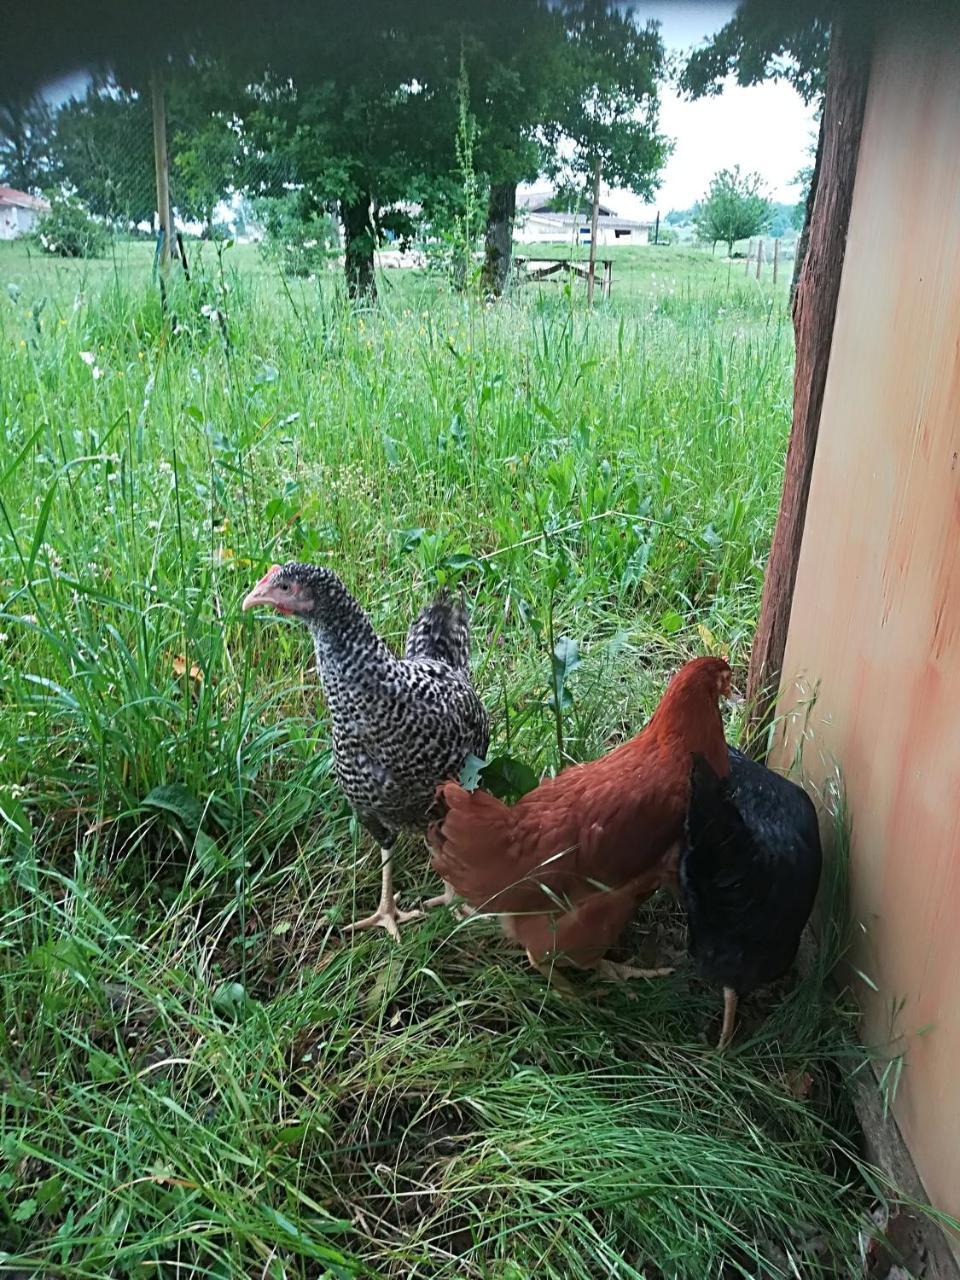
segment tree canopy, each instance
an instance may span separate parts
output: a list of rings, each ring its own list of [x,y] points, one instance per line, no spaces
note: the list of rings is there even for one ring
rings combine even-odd
[[[469,119],[471,182],[481,194],[489,190],[487,223],[498,224],[497,272],[501,281],[509,258],[517,184],[546,172],[581,190],[597,175],[649,198],[670,146],[657,129],[657,87],[664,68],[664,49],[655,25],[640,26],[611,0],[359,0],[334,12],[331,0],[289,0],[283,18],[240,0],[244,19],[222,32],[215,20],[221,0],[210,6],[185,16],[175,36],[166,29],[151,47],[134,3],[117,15],[116,29],[105,29],[100,11],[77,37],[77,55],[90,63],[91,39],[104,68],[81,99],[67,103],[55,116],[40,104],[33,122],[1,118],[4,166],[35,188],[63,183],[105,220],[135,224],[152,218],[155,204],[148,75],[159,68],[165,84],[173,203],[179,216],[211,225],[218,202],[232,192],[281,200],[308,220],[336,209],[344,228],[348,284],[356,294],[373,290],[373,252],[383,233],[411,231],[410,208],[459,210],[466,180],[457,141]],[[43,58],[60,68],[68,53],[58,34]]]
[[[843,6],[842,0],[742,0],[733,17],[705,44],[692,52],[679,77],[680,87],[693,97],[721,93],[724,79],[733,76],[740,85],[747,86],[769,79],[785,78],[796,88],[806,103],[821,97],[825,86],[830,28],[836,14]]]
[[[713,245],[719,242],[725,242],[731,255],[735,241],[756,235],[767,228],[771,215],[771,202],[762,194],[760,174],[754,173],[742,173],[738,165],[731,169],[720,170],[711,181],[708,192],[697,208],[694,221],[700,239]]]
[[[657,24],[637,27],[631,11],[612,8],[602,0],[575,0],[565,7],[565,90],[559,111],[547,127],[554,152],[552,170],[568,187],[584,191],[599,169],[606,183],[628,188],[645,198],[651,198],[671,145],[658,131],[658,83],[664,68],[664,49]]]
[[[41,96],[21,97],[12,96],[0,101],[0,178],[4,183],[24,192],[34,193],[52,184],[59,176],[53,149],[53,140],[55,129],[55,113]]]

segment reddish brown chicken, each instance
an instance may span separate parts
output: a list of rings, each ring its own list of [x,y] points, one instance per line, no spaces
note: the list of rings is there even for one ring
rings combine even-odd
[[[692,752],[702,754],[721,778],[729,771],[728,757],[718,701],[730,692],[731,669],[723,659],[701,658],[689,662],[673,677],[653,717],[639,735],[594,762],[568,768],[509,807],[485,791],[470,792],[452,781],[439,788],[447,813],[427,831],[435,869],[472,907],[502,914],[505,931],[525,948],[531,963],[543,972],[552,961],[569,962],[581,968],[600,967],[623,978],[648,973],[606,963],[603,955],[616,942],[640,902],[663,885],[677,889],[677,854],[688,803]]]

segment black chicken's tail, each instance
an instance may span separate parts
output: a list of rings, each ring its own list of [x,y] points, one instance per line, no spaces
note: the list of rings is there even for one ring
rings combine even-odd
[[[420,613],[411,626],[406,639],[405,655],[407,659],[426,658],[442,662],[456,670],[468,671],[470,655],[470,631],[469,618],[462,595],[455,601],[445,589]]]

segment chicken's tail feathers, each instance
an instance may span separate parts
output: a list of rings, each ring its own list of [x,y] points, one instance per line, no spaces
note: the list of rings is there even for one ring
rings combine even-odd
[[[471,905],[484,910],[511,910],[509,891],[517,876],[512,855],[512,810],[496,797],[482,790],[468,791],[456,782],[446,782],[438,790],[438,807],[444,815],[428,827],[427,840],[432,850],[432,865],[437,874]]]
[[[415,619],[408,632],[405,649],[405,659],[425,658],[442,662],[455,670],[468,671],[470,656],[470,622],[462,590],[457,599],[444,589]]]

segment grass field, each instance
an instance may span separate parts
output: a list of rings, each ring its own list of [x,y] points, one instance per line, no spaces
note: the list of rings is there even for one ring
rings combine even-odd
[[[5,1031],[0,1116],[0,1272],[44,1276],[635,1278],[858,1275],[857,1233],[875,1188],[859,1161],[844,1081],[858,1061],[846,1016],[822,991],[830,948],[806,978],[748,1005],[735,1054],[713,1055],[719,999],[688,973],[626,991],[587,981],[575,1002],[547,990],[486,920],[458,926],[444,910],[407,929],[399,947],[380,935],[344,941],[337,925],[374,901],[380,866],[330,780],[329,733],[304,632],[240,616],[240,598],[271,561],[293,557],[333,564],[393,644],[439,583],[462,580],[474,607],[476,679],[494,718],[494,741],[543,772],[594,754],[641,727],[673,669],[690,654],[724,650],[743,671],[781,479],[791,392],[792,341],[785,295],[693,250],[622,251],[612,301],[587,316],[580,295],[552,285],[492,308],[451,296],[436,281],[405,271],[384,279],[377,313],[347,310],[330,280],[286,284],[261,266],[251,248],[200,255],[191,284],[171,291],[176,331],[163,322],[145,245],[98,264],[58,265],[0,245],[0,985]],[[582,661],[559,719],[550,704],[551,636],[575,639]],[[644,914],[634,943],[642,954],[683,949],[677,916],[661,902]],[[405,902],[434,889],[421,846],[411,841],[400,852],[396,878]]]

